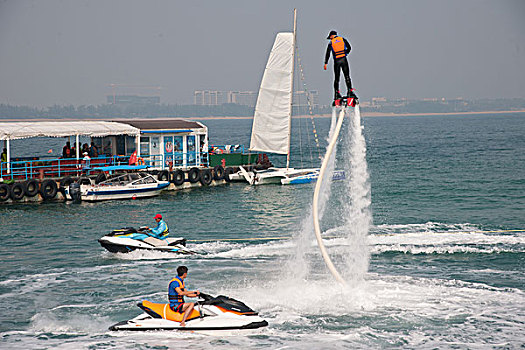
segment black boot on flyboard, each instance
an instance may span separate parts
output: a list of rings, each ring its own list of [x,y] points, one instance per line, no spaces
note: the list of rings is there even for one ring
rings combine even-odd
[[[355,107],[358,103],[358,98],[356,94],[355,93],[355,89],[351,89],[347,92],[346,101],[346,106]]]
[[[332,106],[339,107],[345,106],[346,107],[355,107],[358,102],[358,98],[356,94],[355,93],[355,89],[350,89],[347,94],[347,95],[343,97],[338,90],[335,94],[334,99]]]
[[[332,106],[339,107],[341,107],[343,102],[343,98],[339,91],[336,91],[335,93],[334,100],[332,104]]]

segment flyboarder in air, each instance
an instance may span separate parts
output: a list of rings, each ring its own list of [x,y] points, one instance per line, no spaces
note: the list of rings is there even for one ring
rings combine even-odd
[[[332,30],[327,37],[330,41],[326,51],[324,69],[326,71],[331,52],[334,60],[334,88],[335,92],[334,97],[334,105],[340,105],[342,97],[339,90],[340,71],[342,70],[345,77],[345,81],[347,86],[347,95],[346,97],[349,102],[352,99],[357,100],[357,96],[355,95],[350,76],[349,66],[346,57],[351,52],[351,47],[349,43],[345,38],[338,36],[336,31]]]

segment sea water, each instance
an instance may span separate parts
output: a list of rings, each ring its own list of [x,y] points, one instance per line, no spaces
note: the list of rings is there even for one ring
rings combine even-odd
[[[392,347],[421,348],[522,348],[525,319],[525,231],[525,216],[525,114],[506,115],[403,117],[363,117],[362,122],[369,176],[372,222],[366,242],[371,256],[362,282],[344,290],[333,281],[316,249],[315,238],[306,239],[308,271],[305,277],[287,281],[282,269],[296,252],[295,237],[309,211],[314,185],[250,187],[240,183],[180,192],[169,192],[146,200],[75,204],[67,203],[18,204],[0,207],[0,263],[0,347],[8,349],[81,348],[127,349],[132,348],[176,349],[285,348],[369,348]],[[167,284],[181,263],[189,267],[187,286],[213,294],[224,294],[244,301],[269,322],[269,327],[246,334],[210,335],[170,332],[124,333],[107,331],[108,326],[141,313],[135,304],[143,299],[166,301]],[[202,254],[181,258],[165,253],[139,252],[112,255],[99,246],[97,239],[114,228],[154,224],[152,216],[161,212],[170,226],[171,234],[193,240],[187,245]],[[323,234],[330,255],[337,258],[356,248],[344,233],[348,225],[347,182],[333,182],[322,221]],[[248,143],[251,124],[249,120],[207,120],[212,143]],[[14,143],[13,152],[19,156],[62,146],[64,139],[37,139]],[[328,135],[330,118],[315,119],[319,135]],[[338,148],[336,168],[344,168],[344,148]],[[309,121],[294,119],[294,131]],[[314,164],[307,150],[303,165]],[[273,157],[274,164],[283,165],[283,158]],[[296,167],[301,166],[300,157],[292,157]],[[295,137],[292,150],[297,156],[298,146]],[[326,147],[325,137],[321,137],[321,147]]]

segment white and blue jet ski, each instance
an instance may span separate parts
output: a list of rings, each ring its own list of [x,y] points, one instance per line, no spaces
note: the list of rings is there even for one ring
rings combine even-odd
[[[102,247],[113,253],[127,253],[136,250],[144,250],[168,252],[187,255],[196,253],[186,248],[186,239],[179,237],[168,237],[164,239],[159,239],[152,236],[145,228],[141,227],[138,230],[132,227],[126,227],[128,228],[117,229],[102,237],[98,240]]]
[[[187,324],[183,327],[180,326],[183,314],[172,311],[169,307],[169,304],[161,303],[156,303],[145,300],[136,305],[145,312],[144,313],[130,320],[117,323],[109,328],[112,331],[140,331],[163,330],[196,331],[248,330],[255,329],[267,326],[268,322],[262,318],[253,310],[240,301],[222,295],[214,297],[204,293],[200,293],[199,300],[185,322]]]

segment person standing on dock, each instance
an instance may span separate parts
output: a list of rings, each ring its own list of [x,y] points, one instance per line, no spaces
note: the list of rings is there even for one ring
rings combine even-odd
[[[99,154],[98,149],[93,141],[91,142],[91,146],[89,147],[90,157],[93,158],[97,158]]]
[[[184,296],[193,297],[197,297],[200,293],[198,290],[194,291],[186,291],[185,286],[184,280],[186,279],[188,270],[187,266],[179,266],[177,269],[177,277],[173,278],[170,282],[168,288],[168,296],[170,307],[172,311],[180,313],[184,313],[180,326],[184,328],[186,319],[194,308],[194,302],[186,303],[184,301]]]
[[[168,226],[162,218],[162,214],[156,214],[154,218],[154,219],[157,223],[157,227],[151,229],[147,226],[146,228],[152,236],[158,239],[166,239],[169,234],[169,230]]]
[[[65,146],[63,148],[62,158],[70,158],[71,156],[71,148],[70,143],[71,142],[67,141]]]
[[[332,54],[334,62],[334,100],[342,99],[342,97],[339,91],[339,82],[341,69],[343,72],[347,88],[347,98],[357,98],[352,87],[352,82],[351,82],[349,65],[346,56],[351,52],[351,47],[349,43],[345,38],[338,36],[336,31],[331,30],[327,38],[330,42],[326,50],[324,66],[325,71],[331,54]]]

